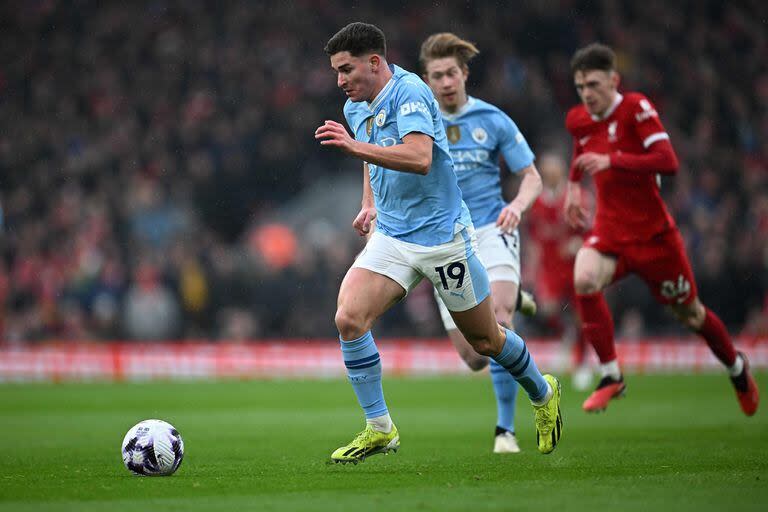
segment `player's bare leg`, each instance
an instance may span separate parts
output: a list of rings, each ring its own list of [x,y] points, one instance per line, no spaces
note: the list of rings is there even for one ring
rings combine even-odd
[[[577,308],[581,320],[583,337],[594,347],[599,358],[602,377],[596,389],[583,404],[583,409],[588,412],[604,411],[611,399],[623,396],[626,388],[618,363],[615,347],[613,319],[602,292],[611,282],[616,271],[617,263],[615,258],[588,247],[582,247],[577,254],[574,266],[574,284]]]
[[[363,268],[351,268],[343,279],[338,295],[335,322],[341,336],[345,340],[358,338],[371,329],[374,322],[393,305],[405,296],[405,291],[402,286],[390,278]]]
[[[551,375],[542,376],[522,339],[511,330],[499,325],[496,321],[492,299],[488,297],[476,306],[466,311],[458,312],[451,312],[451,316],[469,344],[479,353],[493,358],[497,363],[509,371],[521,386],[526,390],[535,410],[538,449],[543,453],[552,453],[561,435],[563,424],[559,405],[561,390],[559,382]]]
[[[351,268],[345,276],[339,291],[335,321],[340,334],[342,352],[349,379],[366,417],[366,427],[350,443],[335,450],[331,456],[332,460],[338,463],[356,463],[371,455],[397,450],[400,444],[398,431],[391,420],[384,398],[381,380],[382,372],[379,354],[370,330],[376,319],[406,294],[405,289],[389,277],[361,268]]]
[[[496,281],[490,283],[491,295],[493,298],[493,309],[495,317],[497,323],[513,329],[513,314],[515,310],[517,301],[518,285],[510,281]],[[487,366],[489,361],[487,357],[479,354],[465,338],[459,329],[448,329],[449,337],[457,352],[470,369],[474,371],[479,371],[483,369]]]
[[[736,351],[732,341],[725,327],[720,319],[700,302],[699,298],[697,297],[688,304],[674,304],[669,306],[670,310],[682,324],[703,337],[714,354],[728,370],[731,381],[735,389],[741,409],[746,415],[751,416],[755,414],[759,403],[759,393],[755,382],[749,370],[749,364],[744,354]]]
[[[497,405],[497,421],[494,434],[494,453],[520,453],[514,430],[514,412],[517,390],[517,384],[505,369],[497,364],[491,364],[491,373]],[[517,306],[518,286],[514,281],[493,281],[490,285],[494,308],[494,312],[497,323],[512,329],[512,319]],[[450,339],[457,352],[470,369],[478,372],[488,366],[490,359],[477,353],[457,328],[447,330]]]

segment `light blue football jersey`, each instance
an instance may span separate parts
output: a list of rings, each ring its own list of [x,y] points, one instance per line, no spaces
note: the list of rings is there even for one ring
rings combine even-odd
[[[455,114],[442,113],[443,120],[451,154],[463,198],[469,208],[474,225],[480,227],[496,221],[500,212],[506,204],[502,196],[499,166],[499,154],[503,156],[511,172],[516,173],[533,163],[534,155],[524,137],[514,122],[498,108],[477,98],[469,97],[467,103]]]
[[[427,176],[393,170],[369,164],[370,181],[378,214],[376,228],[381,233],[403,241],[424,246],[435,246],[452,241],[458,226],[471,226],[471,219],[468,208],[464,203],[454,170],[438,103],[429,87],[415,74],[396,66],[389,65],[394,75],[371,103],[346,101],[344,115],[357,140],[387,147],[403,143],[401,138],[415,131],[430,136],[433,140],[432,166]]]

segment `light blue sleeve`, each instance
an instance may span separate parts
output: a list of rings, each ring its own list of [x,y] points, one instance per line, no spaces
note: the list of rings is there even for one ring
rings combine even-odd
[[[512,173],[516,173],[533,163],[535,157],[526,140],[512,119],[503,113],[499,113],[498,122],[500,151],[508,167]]]
[[[352,104],[348,99],[344,105],[343,109],[343,113],[349,127],[353,132],[353,136],[356,128],[355,123],[355,117],[353,111],[354,109]]]
[[[404,79],[396,98],[395,102],[398,136],[401,140],[408,133],[419,132],[435,138],[435,129],[430,108],[434,100],[434,96],[426,87],[409,80]]]

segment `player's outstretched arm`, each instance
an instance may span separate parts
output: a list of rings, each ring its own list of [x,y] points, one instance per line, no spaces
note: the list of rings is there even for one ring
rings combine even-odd
[[[670,143],[666,140],[656,142],[645,152],[637,154],[618,151],[605,154],[590,152],[584,153],[575,158],[574,165],[581,171],[592,175],[608,169],[641,173],[660,174],[675,174],[679,166],[676,155]]]
[[[664,174],[671,175],[676,173],[679,167],[679,162],[671,143],[667,140],[660,140],[653,143],[646,152],[639,154],[626,153],[617,151],[610,154],[610,166],[619,170],[637,172],[645,172],[655,174]]]
[[[336,147],[347,154],[361,159],[369,163],[393,170],[424,175],[428,174],[432,163],[432,153],[433,139],[428,135],[417,132],[412,132],[402,137],[403,143],[386,147],[354,140],[342,125],[334,121],[327,121],[315,131],[315,138],[319,140],[321,145]]]
[[[501,211],[497,220],[496,224],[504,232],[510,233],[516,229],[521,220],[523,212],[527,211],[542,191],[543,187],[541,178],[534,164],[531,164],[523,169],[520,173],[522,177],[518,193],[514,199]]]

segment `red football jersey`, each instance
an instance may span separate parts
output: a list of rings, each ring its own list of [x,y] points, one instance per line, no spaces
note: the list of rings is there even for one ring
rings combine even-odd
[[[530,241],[536,245],[543,259],[536,273],[536,293],[544,301],[556,300],[557,301],[566,300],[572,295],[573,269],[576,251],[581,244],[581,235],[579,231],[572,228],[563,220],[563,215],[565,200],[565,186],[555,193],[550,190],[545,189],[532,206],[528,214],[528,234]]]
[[[659,192],[659,176],[651,172],[639,172],[609,168],[593,175],[597,196],[594,226],[591,235],[618,243],[648,240],[676,225],[668,212]],[[645,154],[654,142],[669,139],[654,106],[644,95],[637,93],[618,94],[613,105],[602,118],[593,117],[582,104],[571,109],[566,118],[566,127],[574,139],[574,161],[581,153],[592,152],[606,154],[626,153],[631,154]],[[578,181],[578,174],[571,165],[571,180]]]

